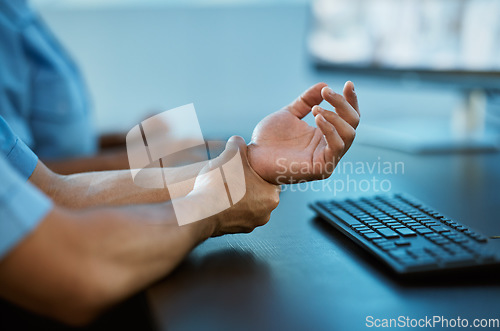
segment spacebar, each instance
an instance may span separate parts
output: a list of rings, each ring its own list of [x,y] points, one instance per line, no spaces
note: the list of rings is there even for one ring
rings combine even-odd
[[[357,220],[349,214],[344,211],[338,209],[336,210],[329,210],[329,212],[344,223],[351,227],[351,226],[361,224],[363,224]]]

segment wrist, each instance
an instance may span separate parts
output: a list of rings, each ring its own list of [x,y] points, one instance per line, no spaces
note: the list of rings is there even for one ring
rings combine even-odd
[[[247,146],[247,159],[248,165],[252,174],[253,175],[257,177],[258,179],[267,184],[272,185],[279,191],[281,191],[281,185],[278,183],[271,181],[267,179],[263,176],[258,173],[254,168],[253,163],[254,163],[253,158],[253,150],[258,147],[253,143],[251,141]]]
[[[247,160],[248,164],[251,174],[252,175],[256,176],[258,179],[270,184],[274,184],[268,181],[261,175],[255,170],[253,164],[254,164],[253,157],[253,150],[258,147],[253,143],[251,141],[248,145],[247,143]]]

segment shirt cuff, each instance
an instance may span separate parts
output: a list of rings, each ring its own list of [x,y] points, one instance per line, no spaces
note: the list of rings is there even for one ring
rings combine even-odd
[[[38,157],[34,153],[24,142],[17,138],[14,146],[7,156],[9,162],[17,171],[21,175],[23,179],[27,180],[32,174],[38,162]]]

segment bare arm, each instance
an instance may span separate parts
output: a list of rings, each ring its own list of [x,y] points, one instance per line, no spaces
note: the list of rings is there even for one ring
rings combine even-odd
[[[94,156],[57,160],[43,160],[47,167],[56,173],[64,175],[94,171],[107,171],[112,170],[127,169],[129,165],[125,147],[113,149],[105,150]]]
[[[212,218],[181,227],[177,225],[171,204],[165,203],[160,205],[150,206],[136,206],[73,212],[56,207],[42,222],[39,227],[5,258],[0,263],[0,296],[38,313],[55,318],[71,324],[86,323],[102,310],[143,288],[160,277],[169,273],[196,244],[213,234],[216,219]]]
[[[243,139],[234,139],[226,150],[234,152],[237,146],[241,152],[246,186],[246,193],[243,198],[230,208],[220,213],[184,226],[178,226],[171,201],[158,204],[92,208],[87,210],[72,210],[57,206],[48,214],[35,231],[27,237],[0,262],[0,296],[36,312],[72,324],[83,324],[111,305],[129,296],[173,270],[195,245],[209,237],[238,232],[250,232],[257,226],[263,225],[269,220],[271,211],[277,206],[279,199],[279,187],[266,182],[251,169],[246,158],[246,146]],[[205,206],[207,196],[214,198],[214,189],[209,176],[195,183],[193,192],[177,201],[194,209]],[[58,176],[49,172],[48,176],[40,176],[44,166],[41,162],[31,180],[37,185],[48,188],[58,182]],[[215,160],[214,169],[222,165]]]
[[[180,197],[179,194],[173,195],[165,188],[147,188],[139,186],[133,181],[130,170],[122,170],[93,172],[69,175],[59,175],[53,172],[40,161],[29,181],[38,187],[60,206],[73,209],[78,209],[99,206],[116,206],[130,204],[143,204],[163,202]],[[142,184],[163,184],[159,171],[163,171],[164,175],[172,181],[192,178],[192,185],[196,176],[206,163],[201,162],[179,168],[145,169],[138,175]],[[193,186],[185,188],[185,195],[191,190]]]

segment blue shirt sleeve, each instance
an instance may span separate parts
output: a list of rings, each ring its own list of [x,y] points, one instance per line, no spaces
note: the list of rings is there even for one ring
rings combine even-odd
[[[52,208],[52,201],[48,198],[35,187],[25,180],[16,172],[2,156],[0,156],[0,181],[2,184],[0,191],[0,260],[17,244],[31,232]]]
[[[26,180],[30,177],[36,166],[38,161],[38,157],[13,133],[10,127],[0,115],[0,155],[3,155],[13,168],[17,169],[20,175]]]
[[[41,192],[37,188],[27,181],[33,172],[38,162],[38,158],[18,137],[14,135],[10,128],[5,122],[0,116],[0,226],[0,260],[17,244],[30,233],[52,208],[52,201]]]
[[[42,158],[53,159],[60,159],[93,155],[97,150],[97,136],[91,118],[91,105],[85,82],[77,66],[68,53],[57,40],[36,12],[31,9],[27,0],[0,0],[0,114],[10,125],[13,131],[34,151]]]

